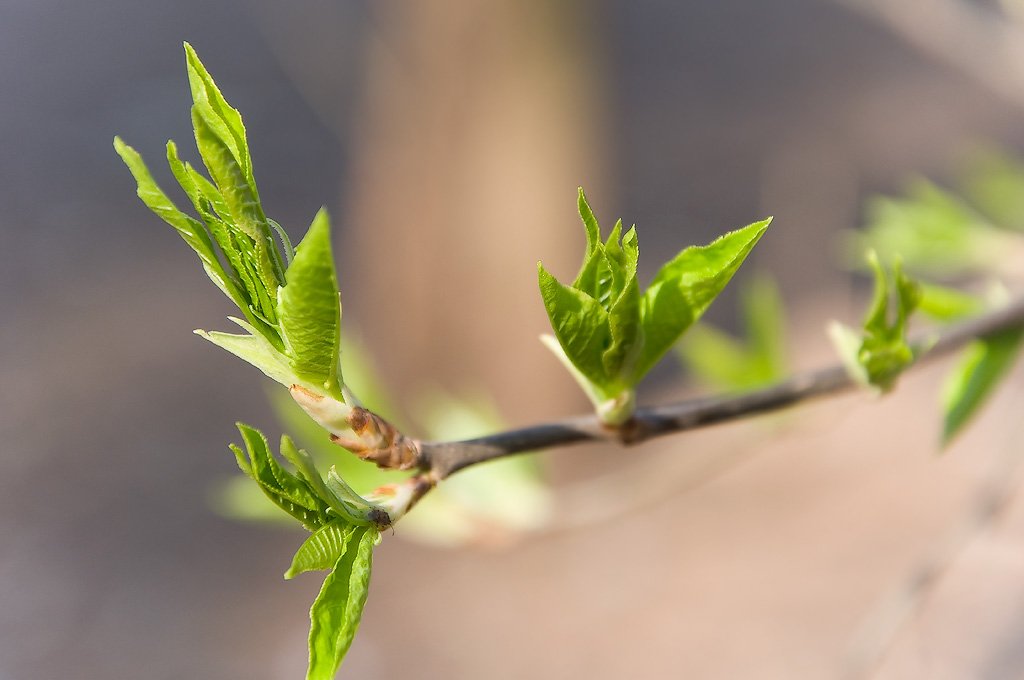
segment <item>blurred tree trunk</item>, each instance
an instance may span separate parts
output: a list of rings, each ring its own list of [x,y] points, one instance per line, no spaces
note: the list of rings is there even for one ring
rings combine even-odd
[[[472,386],[489,390],[508,419],[519,420],[573,408],[579,392],[536,338],[548,326],[536,285],[536,261],[541,259],[563,277],[573,276],[584,241],[575,210],[575,189],[582,183],[598,195],[605,193],[601,107],[591,21],[574,2],[494,0],[487,2],[458,0],[444,3],[381,3],[375,7],[377,33],[370,39],[364,98],[357,128],[347,226],[353,230],[352,246],[346,249],[346,315],[357,323],[392,390],[413,390],[428,383],[456,389]]]

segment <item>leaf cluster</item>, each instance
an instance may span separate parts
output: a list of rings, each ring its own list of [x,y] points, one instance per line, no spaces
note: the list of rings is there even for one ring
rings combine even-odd
[[[173,175],[197,213],[198,219],[179,210],[155,181],[139,154],[116,136],[113,145],[134,176],[139,197],[156,214],[173,227],[198,256],[208,276],[239,309],[245,319],[231,318],[245,334],[197,331],[202,336],[261,369],[266,375],[287,386],[298,384],[343,401],[338,357],[341,308],[329,238],[329,222],[325,211],[320,210],[297,250],[293,251],[285,231],[264,212],[253,175],[251,155],[240,113],[229,105],[189,44],[185,43],[186,61],[193,103],[191,116],[196,145],[210,179],[180,158],[174,141],[167,142],[167,160]]]
[[[284,468],[270,452],[267,440],[259,431],[243,424],[238,424],[245,449],[231,445],[240,469],[252,479],[272,502],[299,521],[312,533],[298,549],[285,576],[286,580],[307,571],[330,570],[310,611],[309,660],[307,680],[328,680],[333,677],[350,645],[359,624],[367,593],[372,562],[372,549],[379,541],[381,520],[386,521],[386,514],[356,494],[332,468],[326,480],[321,477],[308,453],[295,447],[288,437],[281,437],[281,454],[297,469],[294,473]]]
[[[635,225],[623,235],[621,220],[617,221],[608,237],[602,240],[598,222],[580,188],[577,202],[586,235],[586,250],[581,268],[571,285],[562,284],[538,262],[539,287],[557,342],[546,342],[569,369],[591,399],[603,421],[614,426],[628,419],[634,407],[634,388],[681,336],[701,315],[722,290],[767,229],[770,218],[724,235],[707,246],[687,248],[661,267],[643,293],[637,281],[638,247]]]

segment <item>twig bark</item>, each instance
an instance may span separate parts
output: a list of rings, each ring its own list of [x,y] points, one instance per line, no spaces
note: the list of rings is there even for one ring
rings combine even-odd
[[[638,409],[630,421],[618,428],[604,427],[594,415],[578,416],[555,422],[502,432],[469,440],[446,442],[419,442],[419,467],[437,482],[471,465],[519,453],[591,441],[617,441],[628,446],[655,437],[711,425],[760,413],[779,410],[806,400],[832,395],[858,386],[842,366],[836,365],[797,375],[773,386],[740,395],[724,395]],[[932,333],[917,340],[915,344],[928,349],[912,368],[949,353],[973,341],[1010,328],[1024,326],[1024,296],[1008,305],[957,324],[938,334]]]

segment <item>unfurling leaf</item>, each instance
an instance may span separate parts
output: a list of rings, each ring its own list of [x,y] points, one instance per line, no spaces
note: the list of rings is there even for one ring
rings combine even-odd
[[[977,341],[969,346],[957,365],[947,378],[942,394],[943,416],[942,444],[947,446],[970,420],[1003,379],[1008,375],[1019,353],[1024,335],[1024,329],[1010,329]]]
[[[379,532],[373,528],[358,528],[345,535],[340,556],[334,564],[310,610],[311,627],[309,637],[309,663],[306,680],[332,680],[350,646],[359,624],[367,595],[372,564],[372,550],[379,537]]]
[[[916,358],[915,350],[908,344],[906,332],[909,317],[919,304],[922,296],[921,286],[903,273],[900,261],[894,263],[891,276],[886,271],[874,251],[868,251],[868,261],[874,271],[875,283],[873,297],[860,335],[836,322],[830,329],[833,341],[850,375],[860,383],[872,386],[883,392],[890,391],[899,376]]]

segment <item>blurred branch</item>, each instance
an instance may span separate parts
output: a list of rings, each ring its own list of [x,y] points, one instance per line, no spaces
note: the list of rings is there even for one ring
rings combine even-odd
[[[626,445],[636,444],[651,438],[781,409],[808,400],[836,394],[858,386],[840,364],[794,376],[773,386],[743,394],[712,397],[637,410],[632,420],[618,428],[604,427],[594,415],[579,416],[559,421],[495,434],[470,440],[451,442],[419,442],[419,466],[436,482],[471,465],[518,453],[591,441],[617,441]],[[911,368],[956,350],[972,341],[1009,328],[1024,326],[1024,296],[1006,306],[955,325],[937,336],[930,334],[915,341],[918,347],[930,348]]]
[[[995,11],[965,0],[832,0],[879,23],[927,56],[955,68],[1009,103],[1024,109],[1024,30],[1019,23]]]

